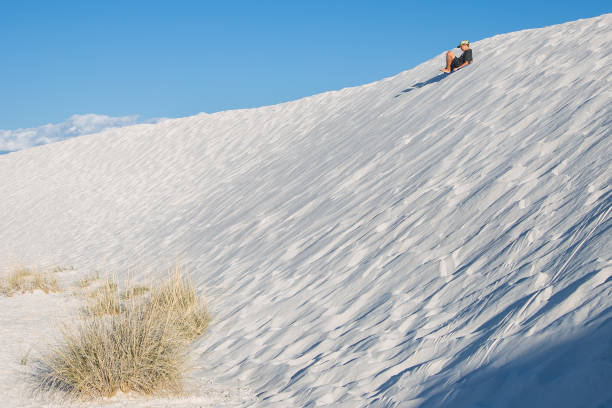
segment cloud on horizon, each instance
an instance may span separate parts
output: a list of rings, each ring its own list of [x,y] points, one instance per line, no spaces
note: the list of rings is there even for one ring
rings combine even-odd
[[[84,135],[96,133],[109,128],[115,128],[144,123],[158,123],[166,118],[161,118],[145,120],[140,120],[138,115],[134,115],[121,117],[111,117],[106,115],[90,114],[85,114],[81,115],[75,114],[63,122],[56,124],[49,124],[34,128],[10,130],[0,130],[0,154],[24,149],[64,140]]]

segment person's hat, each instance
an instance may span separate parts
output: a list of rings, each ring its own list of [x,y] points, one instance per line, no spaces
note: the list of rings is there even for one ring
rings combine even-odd
[[[468,45],[469,47],[469,41],[465,40],[461,41],[459,45],[458,44],[457,48],[460,48],[462,44],[463,45]]]

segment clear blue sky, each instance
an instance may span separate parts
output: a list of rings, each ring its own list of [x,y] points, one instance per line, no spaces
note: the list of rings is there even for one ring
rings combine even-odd
[[[185,116],[197,113],[274,104],[330,90],[372,82],[413,67],[454,46],[460,39],[479,40],[497,34],[555,24],[612,12],[612,2],[587,0],[569,1],[516,0],[504,2],[478,1],[345,1],[293,0],[211,1],[99,0],[61,1],[0,0],[0,129],[13,129],[60,122],[73,114],[93,113],[120,116],[138,114],[144,118]]]

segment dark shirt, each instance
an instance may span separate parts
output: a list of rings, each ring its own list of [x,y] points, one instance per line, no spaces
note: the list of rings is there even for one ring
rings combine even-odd
[[[473,59],[472,54],[472,49],[468,49],[464,52],[463,52],[461,56],[457,58],[455,58],[455,65],[458,66],[462,65],[467,61],[471,63]]]

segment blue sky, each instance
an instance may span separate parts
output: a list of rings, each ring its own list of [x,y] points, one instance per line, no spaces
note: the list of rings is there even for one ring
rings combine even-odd
[[[330,90],[372,82],[413,67],[455,46],[459,39],[475,41],[497,34],[560,23],[612,12],[610,1],[530,1],[516,0],[509,2],[469,1],[450,2],[333,0],[285,1],[161,1],[115,0],[61,1],[0,1],[0,129],[25,128],[60,122],[74,114],[96,113],[112,116],[139,115],[143,118],[180,117],[198,113],[274,104]]]

